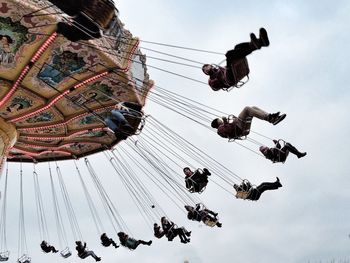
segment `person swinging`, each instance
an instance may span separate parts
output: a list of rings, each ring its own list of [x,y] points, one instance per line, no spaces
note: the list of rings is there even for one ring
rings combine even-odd
[[[256,50],[261,49],[261,47],[266,47],[270,44],[267,32],[265,28],[260,28],[259,33],[259,37],[258,39],[254,33],[250,33],[250,42],[241,43],[235,46],[234,49],[230,50],[225,54],[226,58],[226,66],[224,67],[208,64],[203,64],[202,69],[203,73],[209,76],[208,84],[214,91],[223,90],[229,90],[233,86],[240,87],[238,84],[241,80],[243,78],[249,74],[249,70],[247,61],[245,56],[247,56]]]
[[[61,34],[69,40],[73,42],[84,40],[96,39],[102,37],[103,33],[111,29],[116,23],[117,15],[113,1],[109,0],[77,0],[73,1],[69,0],[48,0],[71,17],[70,21],[64,22],[59,22],[57,25],[57,33]]]
[[[200,204],[196,204],[196,206],[194,207],[187,205],[184,206],[187,211],[188,211],[187,218],[190,220],[195,221],[202,222],[207,225],[213,227],[213,226],[222,227],[222,225],[217,218],[218,214],[204,207]]]
[[[281,140],[273,140],[275,147],[270,148],[266,146],[261,146],[259,149],[261,153],[265,156],[265,158],[270,160],[274,163],[280,162],[284,163],[286,160],[289,154],[289,152],[295,155],[299,158],[306,156],[307,152],[301,152],[295,147],[291,144],[280,139]],[[280,142],[284,143],[283,147],[282,147]]]
[[[247,136],[250,132],[251,123],[253,118],[254,117],[276,125],[286,118],[286,114],[281,114],[280,112],[272,113],[268,113],[261,109],[255,106],[250,107],[246,106],[237,117],[229,118],[223,117],[214,119],[211,123],[211,127],[217,129],[218,135],[224,138],[228,138],[229,140],[242,139],[242,137]]]
[[[260,199],[262,193],[268,190],[275,190],[281,187],[282,187],[282,185],[278,177],[275,177],[278,179],[274,182],[264,182],[259,185],[259,186],[255,187],[248,181],[243,181],[240,185],[234,184],[234,186],[233,186],[236,191],[236,198],[240,199],[256,201]]]
[[[110,238],[105,234],[107,233],[103,233],[100,237],[101,243],[104,247],[109,247],[111,245],[115,247],[116,248],[118,248],[119,247],[112,238]]]
[[[141,240],[137,240],[128,236],[127,234],[123,232],[120,232],[116,235],[118,235],[121,245],[128,248],[132,250],[136,249],[140,244],[149,246],[152,244],[152,240],[147,241]]]
[[[55,253],[59,252],[59,251],[55,249],[55,247],[48,244],[47,241],[43,240],[40,245],[41,249],[46,253],[50,253],[51,252]]]
[[[86,243],[85,241],[83,246],[83,243],[80,241],[76,241],[76,249],[78,253],[78,256],[82,259],[84,259],[90,256],[94,258],[96,262],[101,261],[101,258],[96,255],[93,251],[89,250],[88,251],[86,247]]]
[[[208,183],[208,178],[211,174],[207,168],[203,168],[203,170],[199,169],[193,172],[189,167],[184,167],[183,171],[185,175],[185,180],[186,188],[192,193],[200,193],[204,190]]]
[[[168,241],[172,241],[175,237],[179,236],[181,243],[186,243],[190,242],[191,231],[188,231],[183,227],[178,228],[175,224],[175,223],[169,220],[165,217],[161,217],[161,228],[156,222],[154,225],[154,236],[158,238],[162,238],[163,236],[167,236]]]

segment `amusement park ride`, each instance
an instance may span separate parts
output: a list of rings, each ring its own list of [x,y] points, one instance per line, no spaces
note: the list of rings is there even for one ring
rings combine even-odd
[[[239,176],[152,116],[143,114],[143,107],[150,100],[208,129],[211,123],[219,135],[232,141],[246,140],[259,146],[264,155],[256,153],[262,157],[279,162],[284,162],[291,151],[299,158],[306,155],[282,140],[274,140],[276,146],[273,151],[256,140],[248,138],[253,116],[275,125],[285,118],[285,114],[265,112],[256,107],[246,107],[238,117],[230,115],[221,119],[216,117],[227,114],[186,97],[155,85],[147,73],[146,56],[141,53],[139,45],[140,40],[132,35],[118,18],[118,11],[111,0],[26,0],[0,0],[0,176],[6,162],[15,162],[20,164],[20,205],[19,244],[25,244],[22,174],[22,163],[33,163],[48,162],[49,172],[58,235],[67,241],[60,227],[63,223],[59,216],[59,204],[57,200],[50,163],[56,163],[56,170],[60,188],[80,258],[94,257],[96,261],[102,260],[85,246],[80,231],[60,169],[56,161],[73,159],[103,246],[119,246],[103,232],[94,204],[75,161],[84,157],[86,166],[102,203],[117,234],[121,245],[133,250],[139,245],[150,245],[152,241],[135,240],[122,231],[128,230],[86,156],[102,152],[110,163],[149,224],[154,224],[154,236],[161,239],[164,235],[170,242],[177,236],[183,244],[190,242],[191,232],[169,220],[142,180],[148,178],[154,187],[159,189],[179,208],[185,211],[188,220],[200,222],[210,227],[221,227],[217,213],[206,208],[197,195],[205,191],[209,179],[230,194],[236,190],[235,198],[256,201],[264,191],[277,189],[282,186],[278,179],[272,183],[263,183],[257,187]],[[242,57],[229,59],[233,62],[224,68],[218,65],[203,65],[199,61],[173,56],[186,62],[167,61],[200,69],[211,78],[213,74],[221,74],[225,76],[226,91],[243,86],[250,71],[245,56],[269,44],[266,30],[261,27],[259,39],[251,33],[251,42],[236,45],[248,47],[248,52]],[[34,167],[33,173],[37,210],[43,251],[58,252],[54,247],[48,245],[47,231],[38,175]],[[9,261],[9,253],[3,246],[6,241],[6,200],[8,169],[6,170],[0,221],[0,261]],[[140,114],[125,114],[125,121],[128,125],[128,134],[119,134],[109,124],[118,111]],[[30,258],[23,246],[19,248],[18,263],[30,263]],[[60,255],[65,258],[72,254],[67,244],[60,244]],[[219,134],[225,126],[235,130],[235,136]],[[260,116],[250,115],[250,111],[258,111]],[[148,127],[142,131],[146,117]],[[221,82],[215,79],[215,84],[220,86]],[[143,133],[136,139],[132,135],[138,134]],[[185,77],[204,84],[208,83]],[[265,139],[272,139],[257,133]],[[165,70],[178,76],[182,75]],[[137,178],[142,173],[143,179]],[[190,49],[202,52],[209,51]],[[242,126],[234,126],[235,122]],[[160,51],[164,55],[171,55]]]
[[[1,169],[6,159],[12,162],[41,162],[51,160],[74,159],[111,148],[119,141],[105,125],[103,120],[118,102],[129,101],[143,106],[153,83],[147,74],[144,56],[140,54],[138,39],[133,37],[130,32],[124,29],[116,15],[110,22],[107,35],[84,42],[72,42],[56,32],[58,22],[65,19],[63,12],[49,2],[32,0],[26,1],[0,0],[0,31],[2,47],[0,57],[0,129]],[[94,12],[103,12],[103,6],[96,4]],[[135,121],[131,124],[137,129],[139,123]],[[103,3],[108,1],[93,1]],[[102,23],[107,21],[96,21]]]

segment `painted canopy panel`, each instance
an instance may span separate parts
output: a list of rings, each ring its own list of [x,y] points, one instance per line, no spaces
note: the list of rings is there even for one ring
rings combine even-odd
[[[0,0],[0,117],[16,126],[19,133],[18,143],[10,150],[9,159],[13,161],[41,161],[77,158],[113,147],[119,141],[112,132],[106,130],[104,119],[118,102],[127,101],[137,103],[143,106],[148,92],[153,84],[148,75],[144,57],[138,49],[138,39],[133,37],[130,32],[125,29],[119,19],[108,36],[88,41],[71,42],[61,35],[56,33],[57,22],[62,20],[62,14],[47,1],[31,0],[26,1],[16,0]],[[132,119],[131,123],[136,129],[140,123]]]

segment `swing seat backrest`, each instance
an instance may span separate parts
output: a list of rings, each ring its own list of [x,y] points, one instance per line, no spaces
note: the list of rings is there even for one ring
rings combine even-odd
[[[60,252],[60,254],[63,258],[67,258],[71,256],[72,254],[68,247],[65,248],[65,249]]]
[[[174,239],[176,236],[175,229],[177,229],[177,225],[173,224],[168,231],[166,235],[166,236],[170,241]]]
[[[252,117],[247,117],[249,118],[243,119],[245,120],[239,119],[241,126],[241,128],[239,128],[239,127],[235,129],[235,135],[233,138],[229,138],[229,142],[231,142],[237,140],[245,140],[247,137],[249,135],[252,121]],[[230,119],[230,116],[234,116],[230,114],[229,119],[232,123],[234,117]]]
[[[233,62],[231,65],[231,68],[230,68],[232,72],[233,78],[234,79],[230,80],[231,87],[229,88],[224,88],[223,90],[229,91],[233,88],[235,87],[238,88],[242,87],[244,84],[248,82],[249,78],[249,76],[248,76],[250,72],[248,62],[246,58],[244,58]],[[245,78],[246,78],[246,80],[242,80]]]
[[[210,227],[212,227],[216,226],[217,222],[217,221],[206,220],[205,222],[204,220],[204,224]]]
[[[245,199],[243,200],[247,199],[248,195],[249,197],[250,191],[237,191],[236,195],[234,196],[238,199]]]
[[[192,178],[193,175],[191,176],[190,177],[186,179],[186,181],[189,180],[192,182],[192,186],[187,190],[191,193],[198,193],[200,194],[205,190],[206,186],[207,185],[202,185],[199,183],[198,183],[194,180]],[[199,191],[196,191],[196,186],[198,186],[200,188]]]
[[[9,251],[4,251],[6,252],[0,252],[0,262],[8,261],[9,259]]]
[[[87,4],[83,7],[82,13],[93,22],[99,26],[102,30],[106,30],[109,26],[115,17],[115,7],[112,1],[108,0],[89,0]]]
[[[31,261],[31,259],[28,255],[24,254],[16,261],[19,263],[30,263]]]

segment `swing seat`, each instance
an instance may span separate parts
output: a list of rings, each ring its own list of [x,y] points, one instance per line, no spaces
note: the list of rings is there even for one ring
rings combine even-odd
[[[115,8],[114,3],[110,0],[90,0],[92,1],[87,1],[87,4],[83,6],[82,12],[81,13],[88,18],[93,22],[100,28],[103,30],[107,30],[112,23],[116,17],[115,12]]]
[[[197,169],[191,176],[186,179],[186,181],[188,180],[190,181],[192,186],[189,188],[187,188],[190,193],[197,193],[201,194],[206,188],[208,181],[206,182],[199,183],[195,181],[192,177],[196,175],[197,177],[199,172],[199,176],[205,176],[203,170],[201,169]],[[196,192],[196,188],[199,188],[198,192],[197,190]]]
[[[245,199],[243,200],[247,199],[247,198],[250,193],[250,191],[237,191],[236,195],[234,196],[238,199]]]
[[[216,225],[218,221],[219,220],[212,221],[214,220],[206,220],[202,222],[204,223],[204,224],[210,227],[212,227],[216,226]]]
[[[29,263],[31,262],[31,258],[26,254],[24,254],[16,261],[19,263]]]
[[[168,241],[171,241],[177,236],[174,231],[177,227],[177,225],[173,224],[175,225],[172,225],[170,229],[168,231],[166,235],[166,236],[168,239]]]
[[[60,254],[63,258],[67,258],[71,256],[72,254],[68,247],[67,247],[61,251]]]
[[[228,88],[223,88],[223,90],[228,91],[229,91],[234,88],[240,88],[249,81],[249,74],[250,72],[248,62],[246,58],[244,58],[233,62],[232,63],[230,68],[232,73],[233,79],[231,79],[227,82],[232,86]]]
[[[236,140],[245,140],[249,134],[250,133],[250,129],[252,121],[252,117],[249,117],[244,120],[239,119],[241,123],[241,128],[239,132],[239,136],[236,135],[237,133],[237,129],[235,129],[235,135],[234,137],[228,139],[230,140],[227,141],[232,142]],[[232,124],[233,119],[238,118],[236,117],[232,115],[231,114],[228,118],[228,119]]]
[[[8,261],[9,260],[9,256],[10,252],[8,251],[4,251],[6,252],[0,252],[0,262]]]

